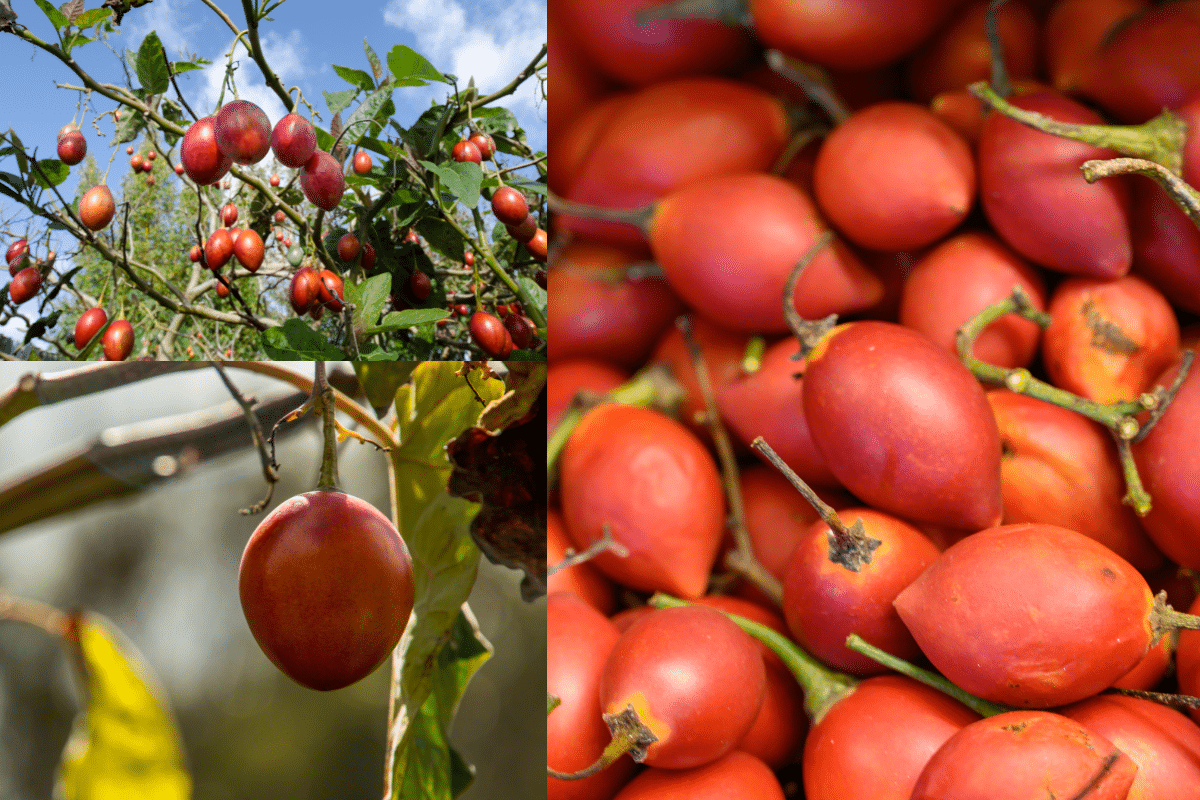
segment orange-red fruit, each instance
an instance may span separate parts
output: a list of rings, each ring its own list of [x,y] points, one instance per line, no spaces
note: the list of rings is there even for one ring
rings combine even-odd
[[[511,225],[519,225],[525,220],[529,213],[528,203],[523,195],[517,190],[508,186],[501,186],[495,190],[492,197],[491,206],[494,214],[499,221]]]
[[[250,272],[256,272],[263,262],[264,252],[264,245],[263,241],[257,232],[251,229],[243,229],[233,244],[233,254],[242,265]]]
[[[304,266],[297,270],[292,279],[289,294],[289,299],[294,311],[299,315],[308,311],[319,301],[320,287],[320,279],[317,271],[310,267]]]
[[[303,167],[316,150],[316,133],[310,121],[298,114],[291,113],[284,116],[276,125],[271,134],[270,145],[278,161],[288,167],[295,168]]]
[[[374,267],[376,260],[376,252],[373,246],[369,243],[363,243],[363,248],[361,265],[365,269],[369,270]],[[290,242],[285,242],[285,246],[290,246]]]
[[[341,312],[344,307],[343,297],[344,283],[342,277],[329,270],[321,270],[319,274],[318,295],[321,303],[335,312]]]
[[[419,270],[415,270],[410,274],[409,284],[409,288],[414,297],[419,301],[423,301],[428,297],[432,290],[432,283],[428,275]]]
[[[221,215],[223,224],[227,227],[233,226],[238,217],[238,210],[236,205],[232,203],[228,203],[222,208]]]
[[[199,185],[209,185],[217,182],[228,172],[234,160],[222,152],[217,143],[215,130],[216,116],[208,116],[197,121],[190,126],[184,136],[180,152],[181,163],[189,178]]]
[[[536,327],[530,319],[520,314],[513,313],[506,316],[504,320],[504,325],[510,335],[515,349],[527,349],[536,331]]]
[[[42,275],[36,267],[31,266],[20,271],[12,279],[9,286],[9,297],[14,304],[19,305],[34,297],[40,289],[42,284]]]
[[[77,129],[71,129],[59,134],[57,145],[57,152],[60,160],[69,165],[75,165],[81,162],[86,154],[87,146],[86,140],[82,132]]]
[[[273,174],[270,178],[270,185],[273,187],[278,187],[280,184],[280,179],[278,175]]]
[[[482,156],[479,147],[469,140],[461,140],[453,146],[451,154],[452,158],[457,162],[472,162],[478,164],[482,163]]]
[[[353,168],[356,174],[366,174],[370,172],[372,168],[372,160],[369,154],[364,151],[360,151],[354,155],[353,164]]]
[[[201,249],[200,245],[196,244],[191,247],[189,251],[189,257],[192,262],[199,262],[201,255]]]
[[[108,320],[105,310],[101,307],[90,308],[82,314],[76,324],[74,334],[74,340],[77,348],[81,350],[88,344],[99,330],[104,327]]]
[[[184,175],[184,166],[180,163],[175,165],[174,170],[177,175]]]
[[[229,297],[231,293],[231,290],[227,282],[221,280],[220,276],[217,276],[216,293],[218,297],[223,299]]]
[[[411,560],[405,544],[389,519],[365,501],[337,491],[319,490],[298,495],[285,502],[264,518],[248,542],[239,567],[239,593],[248,626],[266,655],[283,672],[302,685],[317,690],[338,689],[357,682],[375,670],[390,655],[407,625],[415,596]]]
[[[88,190],[80,200],[78,212],[80,218],[84,225],[93,231],[101,230],[111,222],[116,210],[115,201],[110,189],[105,185],[100,185]]]
[[[465,265],[469,266],[473,266],[475,259],[473,250],[466,250],[464,253],[464,261]]]
[[[514,225],[510,224],[506,224],[506,228],[509,234],[517,241],[523,243],[529,242],[533,237],[538,229],[538,222],[537,217],[532,214],[527,214],[525,218],[519,223]]]
[[[110,361],[122,361],[128,358],[132,352],[134,341],[134,333],[131,325],[127,320],[119,319],[110,324],[101,341],[105,358]]]
[[[307,199],[322,210],[330,211],[337,207],[345,190],[345,179],[340,166],[331,154],[317,150],[305,163],[301,172],[301,188]]]
[[[233,240],[228,230],[224,228],[218,228],[209,236],[204,249],[205,259],[209,268],[216,271],[222,268],[229,260],[233,253]]]
[[[469,324],[469,329],[473,340],[488,355],[493,358],[502,359],[506,358],[511,354],[514,344],[510,335],[500,319],[489,313],[477,310],[471,317]]]
[[[542,228],[538,228],[528,242],[525,243],[526,249],[534,260],[544,264],[547,261],[548,253],[548,241],[547,232]]]
[[[252,102],[245,100],[235,100],[223,106],[216,116],[215,125],[216,142],[222,153],[231,158],[235,163],[247,165],[258,163],[265,157],[271,146],[271,128],[268,117],[262,109]]]
[[[484,160],[488,160],[492,159],[496,151],[495,141],[491,135],[480,131],[473,131],[469,137],[468,141],[476,146]]]
[[[338,241],[336,248],[339,259],[345,263],[353,262],[359,255],[361,251],[361,245],[357,237],[354,234],[348,233],[342,236]]]

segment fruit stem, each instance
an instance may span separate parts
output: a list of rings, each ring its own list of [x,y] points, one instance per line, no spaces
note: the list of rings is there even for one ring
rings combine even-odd
[[[986,35],[989,46],[991,65],[991,83],[998,95],[1005,98],[1010,97],[1014,91],[1004,57],[1003,41],[1000,35],[998,23],[998,12],[1007,0],[990,0],[986,18]]]
[[[799,260],[788,277],[783,293],[783,306],[784,316],[789,328],[799,341],[800,349],[793,359],[798,360],[806,357],[822,338],[836,325],[838,315],[832,314],[820,320],[809,321],[802,318],[795,308],[795,290],[801,276],[807,267],[834,239],[834,233],[830,230],[825,230]]]
[[[778,605],[782,605],[783,590],[781,582],[760,563],[755,554],[747,525],[745,507],[740,487],[737,459],[728,435],[721,421],[704,355],[695,336],[691,316],[682,315],[675,320],[687,348],[705,407],[706,424],[714,443],[721,469],[722,479],[730,510],[729,525],[735,541],[735,549],[726,556],[726,565],[773,599]]]
[[[337,469],[337,425],[335,415],[335,401],[333,389],[327,380],[325,362],[318,359],[315,363],[314,394],[320,395],[324,438],[324,447],[317,489],[340,491]]]
[[[561,704],[561,699],[552,693],[547,692],[547,716],[549,716],[551,712]]]
[[[593,776],[609,766],[627,752],[639,764],[646,756],[646,748],[659,740],[640,719],[632,705],[628,705],[625,710],[616,714],[602,714],[603,718],[610,730],[612,738],[598,759],[591,765],[573,773],[562,773],[547,766],[547,774],[559,780],[580,780]]]
[[[1150,647],[1155,647],[1161,638],[1175,630],[1183,629],[1190,630],[1200,630],[1200,616],[1177,611],[1167,603],[1167,594],[1165,590],[1159,592],[1154,599],[1154,603],[1149,613],[1152,635]]]
[[[1141,174],[1155,180],[1199,228],[1200,226],[1200,193],[1163,165],[1151,160],[1136,158],[1116,158],[1104,160],[1089,160],[1080,165],[1085,180],[1091,183],[1100,178],[1126,174]]]
[[[819,66],[787,57],[781,51],[774,49],[767,49],[763,55],[768,65],[776,73],[801,87],[807,97],[819,106],[826,114],[835,126],[844,123],[851,115],[851,110],[833,90],[829,76]]]
[[[548,207],[552,212],[588,219],[624,223],[637,227],[644,235],[649,236],[649,225],[654,213],[655,205],[651,204],[637,208],[619,209],[595,206],[566,199],[553,192],[548,192]]]
[[[814,509],[829,528],[829,560],[855,573],[860,572],[863,566],[870,563],[874,551],[883,542],[866,534],[861,518],[857,518],[852,525],[846,526],[835,509],[822,501],[813,489],[800,478],[778,455],[760,435],[752,441],[751,447],[760,453],[788,479]]]
[[[847,648],[873,659],[880,664],[938,690],[951,697],[983,716],[988,717],[1014,710],[1014,707],[988,701],[970,694],[939,674],[916,666],[867,642],[856,634],[850,634],[846,641]]]
[[[1094,146],[1111,149],[1125,156],[1147,159],[1164,167],[1175,175],[1180,175],[1182,167],[1182,150],[1186,134],[1186,125],[1178,115],[1168,110],[1140,125],[1104,125],[1065,123],[1036,112],[1016,107],[1006,100],[984,81],[971,83],[967,88],[973,95],[1005,116],[1040,131]]]
[[[674,0],[644,9],[635,15],[634,21],[639,25],[682,19],[699,19],[716,21],[747,28],[753,28],[753,21],[746,0]]]
[[[766,626],[738,615],[722,612],[732,621],[754,638],[770,648],[785,663],[805,693],[805,708],[812,724],[816,724],[834,704],[855,690],[859,681],[847,674],[833,670],[820,662],[785,636]],[[656,608],[665,608],[691,605],[686,601],[660,592],[654,594],[648,601],[649,605]]]

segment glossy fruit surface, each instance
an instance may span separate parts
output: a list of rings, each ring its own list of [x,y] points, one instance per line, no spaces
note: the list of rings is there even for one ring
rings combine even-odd
[[[109,224],[115,215],[116,208],[115,201],[110,189],[105,184],[89,189],[81,198],[78,211],[80,219],[86,227],[93,231],[101,230]]]
[[[300,168],[311,158],[316,148],[316,137],[315,130],[308,119],[298,114],[290,113],[279,120],[271,134],[270,145],[277,160],[287,167]]]
[[[409,279],[409,288],[413,295],[417,300],[422,301],[428,297],[432,290],[432,283],[428,275],[419,270],[414,270]]]
[[[499,318],[487,312],[477,311],[470,317],[469,328],[473,340],[485,353],[494,358],[506,358],[511,352],[514,345],[510,335]]]
[[[305,266],[297,270],[291,281],[289,292],[289,299],[293,309],[298,315],[308,312],[319,301],[320,283],[318,272],[311,267]]]
[[[548,235],[545,229],[539,227],[528,241],[524,243],[526,249],[534,260],[544,264],[548,260]]]
[[[353,164],[353,168],[356,174],[366,174],[370,172],[372,168],[372,160],[370,155],[364,151],[360,151],[354,155]]]
[[[482,156],[479,147],[469,140],[463,140],[456,143],[453,147],[451,153],[452,158],[457,162],[465,162],[469,161],[478,164],[482,163]]]
[[[344,306],[343,297],[344,285],[343,278],[330,270],[321,270],[318,276],[318,294],[321,304],[328,307],[335,312],[343,311]]]
[[[307,199],[322,210],[330,211],[337,207],[345,190],[345,180],[340,166],[331,154],[316,150],[303,167],[301,174],[301,188]]]
[[[414,600],[412,565],[408,550],[391,521],[367,502],[337,491],[312,491],[288,499],[263,519],[248,542],[239,567],[239,594],[250,630],[270,660],[293,680],[312,689],[327,690],[345,687],[367,676],[388,657],[406,627]]]
[[[110,361],[122,361],[128,358],[132,352],[134,343],[134,334],[132,326],[127,320],[119,319],[112,322],[103,336],[101,342],[105,358]]]
[[[215,127],[216,142],[222,153],[231,158],[236,163],[246,165],[255,164],[265,157],[271,146],[271,127],[266,114],[258,105],[246,100],[235,100],[223,106],[216,116]]]
[[[184,136],[180,152],[182,166],[190,179],[201,186],[213,184],[222,178],[232,166],[233,159],[223,153],[217,144],[215,130],[216,116],[208,116],[197,121],[190,126]]]
[[[89,309],[82,314],[76,324],[74,334],[74,339],[77,349],[83,350],[99,330],[107,324],[108,318],[105,310],[99,307]]]
[[[86,155],[87,145],[84,135],[77,129],[73,129],[59,135],[57,146],[57,152],[60,160],[69,165],[75,165],[81,162]]]
[[[211,234],[206,242],[204,250],[205,260],[209,268],[214,271],[221,269],[229,260],[233,253],[234,244],[230,232],[224,228],[218,228]]]
[[[270,178],[270,185],[273,187],[278,187],[280,184],[280,179],[278,175],[274,174]]]
[[[528,347],[536,331],[534,323],[528,318],[521,314],[511,313],[504,318],[504,325],[510,335],[515,349],[524,349]]]
[[[361,251],[361,245],[357,237],[353,234],[347,233],[340,238],[337,243],[336,248],[339,259],[345,263],[351,263],[358,257]]]
[[[229,203],[224,206],[221,211],[221,216],[223,224],[227,227],[232,227],[238,219],[238,209],[236,205],[232,203]]]
[[[241,265],[252,273],[257,271],[263,262],[264,254],[264,244],[258,233],[251,229],[243,229],[233,244],[233,254]]]
[[[525,243],[531,240],[539,228],[537,217],[532,214],[527,214],[525,218],[519,223],[515,225],[506,225],[506,229],[511,237],[519,242]]]
[[[12,279],[8,287],[9,297],[13,303],[18,305],[32,299],[40,289],[43,281],[42,276],[38,268],[30,266],[20,271]]]
[[[364,269],[369,270],[375,266],[377,257],[375,248],[370,243],[364,242],[362,246],[363,250],[362,255],[361,265]]]
[[[496,151],[495,141],[491,135],[483,132],[475,131],[471,133],[468,141],[475,145],[484,160],[491,160]]]
[[[760,759],[739,750],[702,766],[683,770],[650,768],[637,775],[615,796],[614,800],[785,800],[783,790],[769,767]]]
[[[143,156],[139,154],[136,154],[130,158],[130,166],[132,171],[138,171],[142,169],[144,161]]]
[[[506,224],[519,225],[525,220],[529,213],[528,203],[523,195],[517,189],[507,186],[501,186],[495,190],[492,196],[491,205],[493,212],[498,220]]]

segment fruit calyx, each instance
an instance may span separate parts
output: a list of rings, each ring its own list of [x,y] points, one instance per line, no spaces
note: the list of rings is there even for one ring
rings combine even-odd
[[[586,768],[573,773],[562,773],[547,766],[548,775],[560,780],[582,780],[601,772],[627,752],[633,760],[640,763],[646,758],[648,746],[660,740],[647,725],[642,722],[634,706],[630,704],[622,711],[615,714],[606,713],[601,716],[610,729],[612,738],[598,759]]]

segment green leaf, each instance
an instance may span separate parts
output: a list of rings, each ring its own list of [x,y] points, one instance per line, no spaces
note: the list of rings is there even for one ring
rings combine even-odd
[[[71,618],[76,625],[77,640],[68,642],[86,688],[87,708],[78,719],[65,748],[59,772],[56,795],[73,800],[111,800],[134,797],[150,800],[183,800],[191,796],[191,781],[184,766],[181,740],[172,715],[145,664],[107,620],[90,613]]]
[[[524,275],[520,275],[517,279],[520,284],[526,289],[530,298],[541,311],[544,319],[547,308],[547,292],[532,279]]]
[[[353,314],[353,325],[356,332],[361,336],[379,317],[385,304],[388,302],[391,283],[391,276],[385,272],[365,280],[360,284],[356,286],[352,284],[346,286],[347,294],[353,288],[355,297],[349,301],[356,305]]]
[[[87,36],[81,31],[73,31],[64,41],[63,48],[65,53],[69,54],[75,48],[95,41],[97,39]]]
[[[323,92],[327,105],[331,115],[337,114],[349,107],[354,98],[357,94],[357,90],[344,90],[337,92]]]
[[[539,195],[546,196],[548,192],[547,184],[543,181],[530,179],[519,175],[512,174],[505,177],[506,184],[522,191],[526,191]]]
[[[483,174],[481,166],[472,162],[448,162],[441,164],[436,164],[426,161],[419,161],[422,165],[439,176],[444,187],[469,208],[475,207],[479,201],[481,184],[483,179]]]
[[[381,81],[385,78],[381,62],[365,37],[363,43],[365,53],[368,60],[371,65],[374,77],[376,81]]]
[[[388,313],[383,319],[379,325],[367,328],[366,335],[370,335],[419,325],[432,323],[449,315],[448,310],[437,308],[428,309],[409,309]]]
[[[352,145],[358,142],[360,138],[373,130],[377,133],[378,127],[375,123],[382,107],[390,100],[394,85],[389,82],[367,97],[354,111],[345,124],[346,132],[343,141]]]
[[[375,90],[375,84],[371,76],[364,71],[332,64],[333,70],[348,83],[364,91],[369,92]]]
[[[43,188],[48,188],[62,184],[70,175],[70,167],[58,159],[37,160],[38,170],[34,170],[32,174],[35,183]]]
[[[417,221],[416,228],[434,250],[456,262],[463,262],[464,248],[463,236],[451,225],[439,217],[425,217]]]
[[[95,26],[109,18],[112,13],[110,8],[97,8],[88,10],[77,17],[74,23],[78,28],[83,29]]]
[[[440,72],[421,54],[404,45],[395,45],[388,55],[388,66],[395,79],[395,84],[399,86],[424,86],[430,81],[448,82],[445,75]]]
[[[379,418],[384,417],[397,398],[397,392],[409,379],[418,362],[406,362],[380,367],[353,361],[352,365],[369,402]]]
[[[198,59],[198,63],[186,61],[181,61],[173,62],[172,68],[177,75],[190,71],[203,69],[204,65],[212,63],[205,59]]]
[[[36,0],[37,3],[54,26],[59,32],[69,24],[67,18],[60,11],[45,0]]]
[[[136,62],[136,71],[142,88],[149,94],[164,94],[170,86],[166,62],[163,57],[163,49],[161,41],[155,31],[151,31],[142,41],[139,47]]]
[[[441,798],[451,796],[451,757],[439,724],[452,716],[463,686],[483,659],[477,649],[485,644],[472,645],[468,639],[477,638],[464,604],[475,581],[480,554],[468,531],[479,506],[448,494],[446,487],[451,468],[445,453],[446,444],[476,422],[484,405],[503,395],[505,385],[497,379],[482,380],[476,372],[469,379],[457,374],[462,362],[422,362],[412,370],[410,383],[397,393],[396,406],[400,445],[391,452],[398,490],[399,529],[410,550],[415,568],[414,618],[399,643],[400,673],[396,695],[391,698],[394,719],[390,782],[392,796]],[[423,793],[410,787],[432,785],[443,787],[441,793]],[[467,636],[464,620],[472,631]]]
[[[270,328],[261,334],[260,339],[265,352],[274,360],[284,361],[291,360],[343,360],[346,356],[342,351],[328,342],[321,334],[311,329],[300,319],[293,318],[288,320],[281,326]]]

